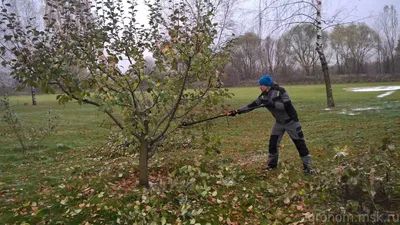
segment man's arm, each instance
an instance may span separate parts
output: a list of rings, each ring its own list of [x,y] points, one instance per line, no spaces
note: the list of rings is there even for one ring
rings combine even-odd
[[[277,101],[273,101],[274,103],[274,107],[280,110],[284,110],[291,104],[291,100],[288,94],[284,88],[280,87],[280,91],[279,89],[280,94],[280,98],[282,101],[283,102]]]
[[[261,105],[262,102],[259,96],[257,99],[252,102],[252,103],[242,107],[237,110],[237,113],[240,114],[246,113],[251,111],[255,109],[255,107]]]

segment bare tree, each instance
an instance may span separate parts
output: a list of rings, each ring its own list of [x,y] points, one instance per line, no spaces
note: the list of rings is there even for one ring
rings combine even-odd
[[[397,42],[399,36],[398,21],[398,17],[396,9],[393,5],[389,6],[387,5],[383,7],[383,12],[381,12],[377,18],[375,23],[378,30],[381,36],[382,42],[383,42],[379,50],[381,52],[384,64],[384,73],[395,73],[395,50]]]
[[[232,34],[236,32],[237,20],[236,22],[238,7],[239,3],[245,0],[209,0],[209,2],[213,7],[212,21],[216,23],[216,30],[217,34],[213,44],[213,48],[217,49],[231,40]],[[200,18],[200,13],[205,10],[207,6],[202,6],[201,0],[184,0],[187,8],[185,11],[186,16],[194,23],[199,21],[203,18]],[[163,0],[162,3],[163,7],[163,11],[164,17],[175,10],[178,9],[175,3],[179,0]]]
[[[316,8],[317,16],[315,22],[316,22],[317,32],[317,36],[316,49],[319,55],[320,60],[324,77],[326,87],[327,101],[327,106],[330,107],[335,107],[332,88],[331,87],[331,83],[328,64],[323,49],[324,51],[322,44],[322,21],[321,17],[322,9],[322,2],[321,0],[317,0],[317,4]]]
[[[376,50],[376,63],[375,61],[376,67],[376,72],[377,74],[381,74],[385,73],[385,69],[387,74],[389,70],[388,67],[389,60],[388,62],[387,58],[386,55],[388,55],[384,52],[388,52],[385,49],[383,41],[381,36],[379,34],[379,39],[377,43]],[[385,63],[386,65],[386,66],[384,65]],[[386,68],[386,69],[384,68],[385,66]],[[378,30],[380,29],[375,29]]]
[[[356,28],[357,26],[353,25],[349,26],[349,30],[354,31],[347,34],[355,35],[351,38],[356,42],[355,48],[351,48],[352,57],[354,58],[353,67],[353,72],[360,73],[364,72],[362,68],[369,59],[374,54],[373,50],[377,49],[377,44],[379,41],[379,35],[371,28],[365,24],[362,23],[358,25],[358,29]]]
[[[275,75],[276,73],[278,79],[276,80],[280,80],[285,78],[290,74],[292,74],[296,64],[292,57],[288,57],[290,56],[290,43],[288,43],[288,39],[281,38],[277,41],[276,48],[276,62]]]
[[[346,45],[344,41],[345,34],[346,30],[344,26],[336,26],[330,34],[330,43],[333,50],[335,52],[336,64],[338,70],[337,71],[338,74],[344,74],[345,72],[345,67],[346,59],[348,59],[350,54],[350,51]]]
[[[260,44],[261,40],[257,34],[249,32],[242,36],[241,36],[235,40],[234,45],[232,49],[231,56],[231,72],[230,70],[231,75],[236,76],[237,81],[240,80],[245,80],[254,78],[259,77],[261,71],[260,52],[259,54],[260,48]]]
[[[235,39],[230,56],[230,63],[226,71],[230,75],[227,79],[228,83],[235,85],[239,85],[241,81],[251,81],[256,79],[263,74],[274,74],[275,81],[291,79],[294,74],[295,76],[294,69],[296,64],[295,57],[290,56],[294,54],[291,50],[291,39],[285,38],[275,39],[269,36],[262,40],[261,40],[257,34],[249,32]]]
[[[332,46],[336,51],[338,63],[338,66],[341,70],[341,72],[348,72],[358,74],[365,72],[363,68],[369,59],[375,52],[373,51],[379,47],[379,35],[370,27],[363,23],[362,23],[345,26],[336,26],[331,35],[331,42]]]
[[[215,5],[216,14],[214,20],[218,23],[217,27],[218,37],[216,41],[215,40],[216,46],[220,46],[221,44],[225,43],[231,39],[232,33],[235,33],[236,29],[237,23],[234,18],[238,18],[237,17],[236,15],[238,10],[237,8],[239,4],[242,0],[213,0],[216,2],[212,3]]]
[[[262,54],[260,58],[261,58],[262,71],[263,75],[265,73],[275,74],[274,72],[278,65],[278,58],[277,60],[278,52],[278,48],[277,50],[278,45],[278,41],[273,38],[274,37],[268,36],[262,41],[261,52]]]
[[[282,38],[286,39],[289,46],[289,54],[293,59],[303,70],[306,76],[312,76],[317,74],[313,74],[316,64],[318,60],[318,55],[315,49],[311,43],[315,43],[317,38],[315,35],[316,31],[315,26],[308,24],[303,24],[294,27],[284,34]],[[326,42],[326,35],[324,35],[324,42]]]
[[[399,41],[398,39],[396,50],[395,48],[396,54],[395,58],[396,70],[399,71],[400,71],[400,38],[399,36]]]

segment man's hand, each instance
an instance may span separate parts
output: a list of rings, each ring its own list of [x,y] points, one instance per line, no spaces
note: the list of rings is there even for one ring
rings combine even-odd
[[[227,112],[226,115],[229,116],[236,116],[237,113],[238,115],[238,110],[234,110]]]

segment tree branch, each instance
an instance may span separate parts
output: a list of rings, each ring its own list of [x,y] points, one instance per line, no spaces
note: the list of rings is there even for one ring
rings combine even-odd
[[[54,82],[62,89],[62,91],[72,97],[73,99],[78,100],[80,99],[77,97],[72,93],[65,88],[61,83],[57,81],[58,82]],[[105,111],[105,112],[115,123],[119,128],[123,130],[124,128],[124,127],[115,117],[112,113],[106,110]],[[82,101],[88,104],[94,105],[98,107],[102,106],[101,105],[91,100],[87,99],[83,99]]]
[[[183,83],[176,101],[174,105],[169,114],[169,119],[164,129],[157,137],[150,141],[150,145],[152,145],[155,143],[165,134],[169,127],[171,122],[174,118],[174,116],[179,106],[180,102],[182,98],[183,93],[185,89],[186,83],[189,75],[189,71],[191,67],[192,60],[192,56],[190,56],[187,63],[187,66],[185,74],[183,78]],[[155,134],[161,124],[162,123],[159,123],[156,128],[153,132]]]

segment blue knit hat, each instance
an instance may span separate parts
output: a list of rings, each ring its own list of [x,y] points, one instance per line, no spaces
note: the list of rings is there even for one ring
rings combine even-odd
[[[267,74],[260,78],[259,83],[261,85],[268,86],[272,86],[273,82],[271,77]]]

